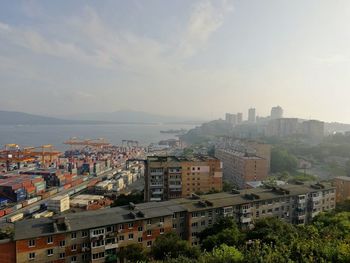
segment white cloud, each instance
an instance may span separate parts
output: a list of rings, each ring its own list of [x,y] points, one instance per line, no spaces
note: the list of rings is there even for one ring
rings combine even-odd
[[[194,7],[193,13],[190,17],[189,21],[185,35],[180,44],[180,50],[185,57],[194,55],[198,49],[203,48],[212,34],[221,27],[222,24],[224,23],[225,15],[233,10],[233,6],[225,1],[217,1],[218,7],[215,7],[211,1],[203,1]]]
[[[0,31],[5,31],[6,32],[10,31],[10,26],[8,24],[0,22]]]
[[[332,54],[332,55],[321,57],[316,57],[314,60],[317,62],[324,64],[331,65],[348,62],[350,61],[348,57],[342,54]]]

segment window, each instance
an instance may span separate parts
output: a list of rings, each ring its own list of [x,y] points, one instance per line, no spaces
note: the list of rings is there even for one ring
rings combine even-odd
[[[164,222],[164,217],[160,217],[160,222]]]
[[[47,252],[47,256],[52,256],[53,254],[53,249],[48,249]]]
[[[95,230],[93,231],[93,235],[96,235],[94,236],[104,234],[105,230],[104,232],[104,229],[97,229],[99,230]]]
[[[177,224],[173,224],[173,229],[176,229],[177,228]]]
[[[35,245],[35,240],[33,239],[28,241],[28,246],[30,247],[34,247]]]
[[[198,227],[198,222],[194,222],[190,225],[193,227]]]
[[[163,234],[164,232],[164,228],[160,228],[160,234]]]
[[[89,260],[88,259],[88,254],[83,254],[82,256],[82,260],[85,261]]]
[[[60,259],[64,259],[65,257],[65,253],[60,253],[59,256]]]
[[[205,226],[205,221],[201,221],[201,226]]]
[[[71,246],[71,251],[76,251],[77,249],[77,245],[75,244]]]
[[[97,259],[105,257],[104,256],[104,252],[99,252],[101,253],[96,253],[92,255],[92,259]]]
[[[152,222],[151,219],[148,219],[147,222],[148,225],[151,225]]]
[[[205,217],[205,211],[202,211],[201,213],[201,217]]]
[[[82,231],[82,237],[87,237],[88,236],[88,232],[86,231]]]
[[[150,247],[152,245],[152,241],[147,241],[147,247]]]
[[[128,229],[133,228],[134,224],[132,223],[128,223],[128,228],[130,228]]]
[[[177,218],[176,212],[175,214],[174,212],[172,218],[175,218],[173,219]]]
[[[97,241],[96,241],[92,243],[92,247],[99,247],[104,245],[104,243],[105,245],[104,240],[99,240]]]
[[[83,243],[82,246],[82,248],[88,248],[89,247],[89,243]]]
[[[143,241],[142,237],[139,237],[138,240],[139,244],[140,243]]]
[[[77,261],[77,257],[76,256],[72,256],[71,258],[71,262],[76,262]]]
[[[124,241],[124,236],[122,234],[120,237],[119,235],[119,240],[122,241]]]
[[[61,240],[60,243],[60,247],[64,247],[65,245],[65,240]]]
[[[76,232],[72,232],[71,235],[71,236],[72,239],[76,239],[77,235],[77,233]]]
[[[112,226],[108,226],[106,229],[106,232],[112,232]]]
[[[152,231],[151,230],[147,230],[147,236],[151,236],[152,235]]]
[[[133,238],[133,234],[129,234],[128,236],[129,240],[132,240]]]
[[[47,243],[50,244],[54,243],[53,242],[53,237],[51,236],[50,235],[47,239]]]
[[[142,232],[143,231],[143,227],[141,226],[139,226],[138,229],[139,232]]]
[[[35,258],[35,252],[31,252],[33,253],[29,253],[29,260],[34,260]]]

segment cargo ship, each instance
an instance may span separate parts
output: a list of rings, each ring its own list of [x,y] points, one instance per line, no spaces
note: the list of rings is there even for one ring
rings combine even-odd
[[[160,133],[171,134],[183,134],[188,130],[182,129],[171,129],[169,130],[161,130]]]

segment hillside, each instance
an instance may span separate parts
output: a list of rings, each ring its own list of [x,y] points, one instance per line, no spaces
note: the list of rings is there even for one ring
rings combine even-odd
[[[75,120],[68,120],[37,115],[20,112],[8,111],[0,111],[0,124],[3,125],[48,125],[71,124],[100,124],[107,123],[103,121]]]
[[[138,111],[134,111],[120,110],[121,111],[109,112],[78,114],[63,117],[66,119],[93,120],[97,120],[104,121],[119,123],[179,123],[186,124],[184,123],[193,124],[198,124],[203,122],[195,118],[187,117],[168,116]]]

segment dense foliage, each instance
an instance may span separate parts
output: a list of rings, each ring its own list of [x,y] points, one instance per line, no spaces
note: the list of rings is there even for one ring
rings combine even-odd
[[[123,194],[119,195],[112,205],[111,206],[113,207],[118,206],[122,206],[127,205],[131,202],[135,204],[141,203],[144,202],[144,193],[142,192],[136,192],[128,195]]]
[[[281,148],[275,147],[274,147],[271,152],[271,172],[275,173],[282,172],[294,172],[297,168],[297,158],[286,150]]]
[[[130,262],[186,263],[236,263],[240,262],[257,263],[273,263],[278,262],[285,263],[302,262],[306,263],[317,262],[350,262],[350,211],[350,201],[340,206],[347,211],[319,214],[311,224],[298,226],[287,223],[279,219],[273,218],[262,219],[257,221],[254,229],[243,231],[239,229],[231,218],[222,218],[216,223],[199,234],[200,242],[200,247],[194,247],[182,240],[174,233],[169,233],[158,237],[151,249],[143,252],[140,247],[132,247],[125,249],[129,253],[123,252],[123,257]]]

